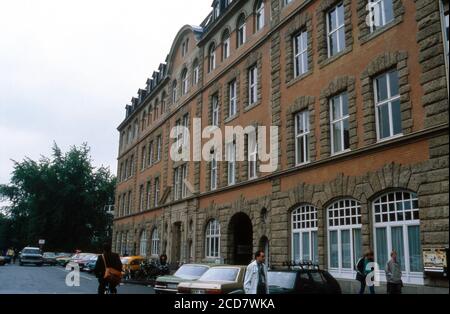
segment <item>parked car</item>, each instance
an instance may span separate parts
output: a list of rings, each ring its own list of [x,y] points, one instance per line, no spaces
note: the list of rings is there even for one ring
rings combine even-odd
[[[246,266],[216,266],[211,268],[207,271],[196,281],[181,282],[178,286],[178,293],[183,294],[228,294],[232,292],[243,288],[243,284],[246,268]]]
[[[54,266],[57,264],[56,258],[56,254],[52,252],[45,252],[43,255],[43,264]]]
[[[4,266],[6,263],[5,257],[1,256],[0,257],[0,266]]]
[[[56,259],[57,264],[64,267],[69,263],[73,255],[74,254],[66,253],[58,253]]]
[[[121,261],[123,266],[122,272],[124,277],[124,279],[131,279],[133,278],[135,273],[139,271],[141,269],[141,265],[145,260],[145,258],[141,256],[130,256],[126,257],[121,257]]]
[[[19,265],[22,266],[25,264],[34,264],[38,266],[42,266],[43,264],[43,257],[39,248],[33,247],[27,247],[22,250],[22,251],[19,258]]]
[[[84,263],[81,264],[84,266],[80,266],[80,270],[83,271],[89,272],[93,272],[95,268],[95,265],[99,256],[96,254],[94,254],[87,258],[86,259]]]
[[[96,255],[97,254],[89,253],[77,253],[79,254],[75,254],[70,260],[69,264],[75,265],[73,264],[75,264],[79,266],[80,270],[82,270],[84,266],[88,263],[89,259]]]
[[[176,271],[174,275],[170,276],[171,275],[157,277],[154,288],[156,294],[175,294],[179,291],[177,289],[179,283],[187,281],[194,281],[199,279],[204,273],[210,269],[210,266],[205,264],[184,264]]]

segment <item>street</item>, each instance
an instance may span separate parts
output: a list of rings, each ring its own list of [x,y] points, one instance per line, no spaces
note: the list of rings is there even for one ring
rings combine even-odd
[[[66,277],[69,272],[64,268],[57,266],[44,266],[40,267],[32,266],[21,266],[15,265],[0,266],[0,294],[96,294],[98,281],[93,275],[81,272],[80,277],[80,287],[68,287],[66,284]],[[137,285],[122,284],[118,289],[118,294],[154,294],[153,288],[145,286]]]

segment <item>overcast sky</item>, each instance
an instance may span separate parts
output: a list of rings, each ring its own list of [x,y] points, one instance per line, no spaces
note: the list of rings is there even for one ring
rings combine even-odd
[[[115,173],[119,137],[116,128],[125,116],[124,107],[141,87],[145,87],[146,80],[166,57],[176,34],[184,24],[199,25],[211,9],[212,0],[172,0],[168,1],[148,0],[0,0],[0,184],[9,182],[13,164],[10,159],[21,160],[26,156],[37,159],[42,155],[50,155],[53,140],[65,151],[70,146],[87,142],[92,149],[91,153],[96,166],[106,165]]]

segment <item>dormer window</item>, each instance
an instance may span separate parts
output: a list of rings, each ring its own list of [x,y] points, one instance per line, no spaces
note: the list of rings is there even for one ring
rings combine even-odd
[[[214,18],[217,19],[220,15],[220,1],[217,1],[215,5],[214,6]]]

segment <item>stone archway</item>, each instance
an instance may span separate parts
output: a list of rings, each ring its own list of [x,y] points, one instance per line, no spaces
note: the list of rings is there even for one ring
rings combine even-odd
[[[228,247],[229,249],[230,263],[237,265],[246,265],[250,263],[253,258],[253,229],[252,222],[248,215],[241,212],[234,215],[231,219],[228,227],[229,239],[229,243]]]

